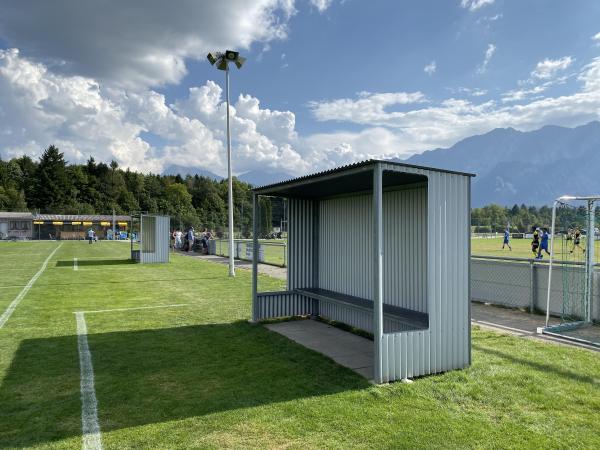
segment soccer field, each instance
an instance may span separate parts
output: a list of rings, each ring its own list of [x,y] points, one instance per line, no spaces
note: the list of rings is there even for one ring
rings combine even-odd
[[[375,386],[351,371],[258,325],[250,325],[250,273],[239,269],[236,279],[229,279],[226,266],[177,255],[165,265],[138,265],[128,262],[128,245],[118,242],[102,242],[92,245],[82,242],[0,243],[0,313],[5,320],[0,323],[0,448],[45,448],[60,449],[99,448],[191,448],[556,448],[600,448],[600,356],[596,353],[477,330],[473,333],[473,365],[469,369],[416,379],[414,383]],[[261,290],[281,289],[282,281],[260,276]],[[82,427],[89,432],[82,440]]]
[[[471,238],[471,254],[479,256],[517,257],[528,258],[532,258],[531,245],[531,239],[511,239],[510,242],[512,248],[512,252],[506,247],[502,250],[503,237],[496,238]],[[555,253],[557,257],[561,257],[562,247],[562,241],[555,242]],[[596,260],[598,260],[600,255],[600,241],[595,241],[595,248]],[[583,238],[580,246],[585,247],[586,242]],[[577,255],[579,260],[583,259],[582,253]],[[548,255],[544,254],[544,260],[548,260]],[[570,242],[567,248],[571,248]]]

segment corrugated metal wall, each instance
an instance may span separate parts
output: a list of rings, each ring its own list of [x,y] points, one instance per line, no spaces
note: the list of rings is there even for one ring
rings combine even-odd
[[[400,171],[424,175],[428,178],[427,210],[428,214],[427,237],[427,292],[429,320],[429,330],[384,334],[381,341],[382,367],[379,382],[385,382],[407,377],[439,372],[465,367],[470,363],[470,312],[469,291],[470,215],[470,177],[415,168],[400,168],[394,165],[382,164],[382,170]]]
[[[170,224],[170,217],[166,216],[161,216],[141,215],[141,253],[140,263],[162,263],[169,262]]]
[[[314,287],[313,282],[313,227],[314,201],[299,199],[289,199],[288,238],[288,244],[289,248],[288,255],[288,290],[299,288]]]
[[[319,287],[325,289],[372,300],[373,296],[373,268],[372,259],[373,245],[372,194],[367,194],[326,200],[320,202],[319,217]],[[421,312],[427,312],[426,266],[427,260],[427,186],[383,192],[384,264],[384,303],[402,307]]]
[[[293,292],[285,291],[287,292],[269,292],[257,293],[257,303],[256,316],[253,320],[262,320],[272,318],[293,316],[300,315],[308,315],[312,313],[313,303],[311,299]]]

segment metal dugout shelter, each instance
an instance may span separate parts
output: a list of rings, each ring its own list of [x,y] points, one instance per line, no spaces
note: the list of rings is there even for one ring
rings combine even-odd
[[[289,200],[288,269],[287,290],[278,292],[258,292],[257,251],[253,252],[253,321],[297,315],[317,316],[371,332],[374,337],[374,382],[380,383],[467,367],[471,360],[469,280],[470,248],[470,186],[472,174],[423,167],[386,161],[370,160],[254,189],[253,194],[254,218],[254,248],[258,247],[258,196],[283,196]]]
[[[131,237],[131,259],[142,264],[153,263],[165,263],[169,262],[170,228],[170,217],[166,216],[149,214],[132,214]]]

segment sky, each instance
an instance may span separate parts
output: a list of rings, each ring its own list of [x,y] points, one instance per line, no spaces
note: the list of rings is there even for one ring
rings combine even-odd
[[[114,159],[123,167],[159,174],[171,165],[205,169],[224,176],[226,169],[224,74],[206,61],[207,51],[237,50],[248,59],[242,69],[231,68],[231,103],[234,174],[259,171],[300,175],[370,158],[405,158],[432,148],[447,147],[466,137],[504,126],[526,131],[549,125],[577,126],[600,118],[600,2],[593,0],[420,0],[416,1],[370,0],[231,0],[215,2],[146,0],[142,1],[4,0],[0,1],[0,159],[26,155],[36,158],[51,144],[57,145],[70,163],[84,163],[91,155],[100,162]]]

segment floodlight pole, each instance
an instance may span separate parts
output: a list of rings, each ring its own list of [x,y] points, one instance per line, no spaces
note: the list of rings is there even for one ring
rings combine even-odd
[[[234,243],[233,202],[232,166],[231,145],[230,120],[229,80],[229,64],[226,63],[225,73],[226,85],[226,97],[227,111],[226,115],[227,127],[227,149],[228,171],[228,209],[229,243],[229,277],[235,277],[234,248]]]

